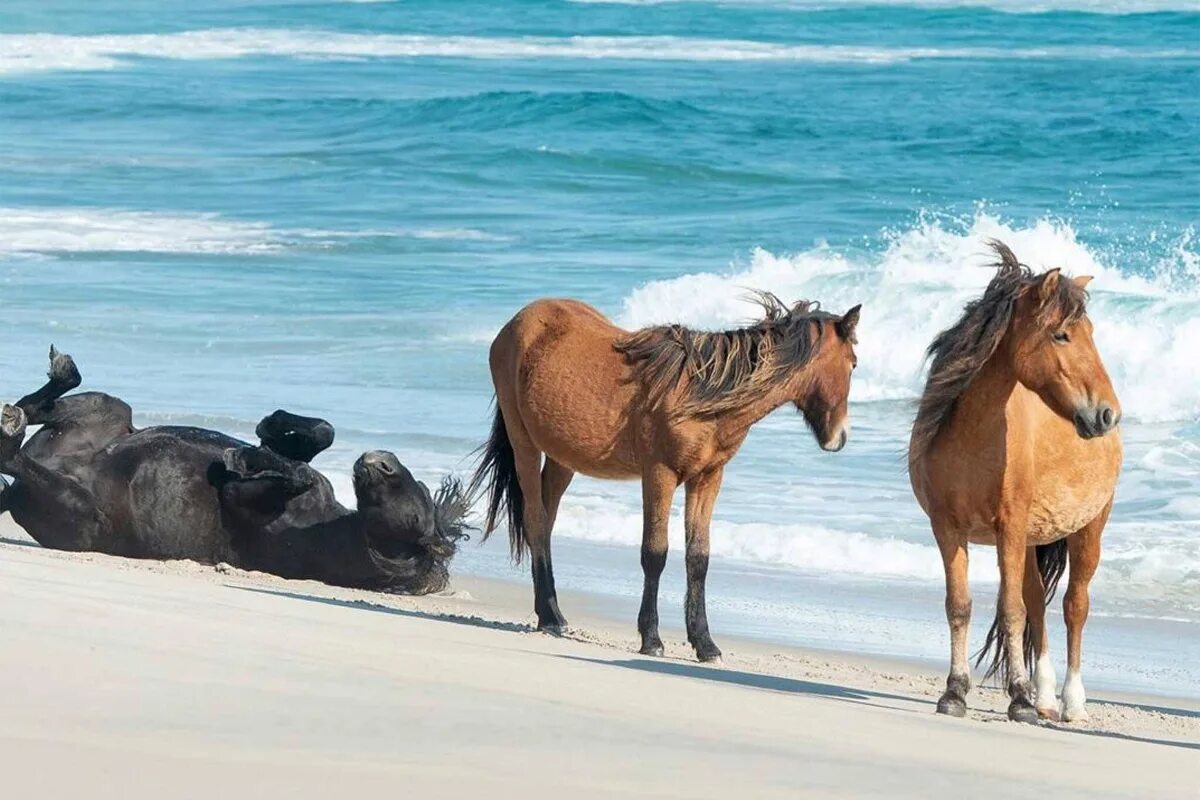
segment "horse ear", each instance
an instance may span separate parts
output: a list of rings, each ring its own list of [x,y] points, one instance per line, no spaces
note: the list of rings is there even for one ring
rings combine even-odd
[[[852,308],[835,323],[835,326],[838,334],[843,340],[854,341],[856,328],[860,317],[861,303]]]
[[[1080,289],[1085,289],[1093,279],[1094,276],[1086,275],[1084,276],[1079,276],[1072,278],[1072,280],[1075,286]]]
[[[1061,270],[1057,267],[1046,272],[1042,277],[1039,286],[1039,295],[1040,299],[1043,303],[1047,301],[1059,287],[1061,276]]]

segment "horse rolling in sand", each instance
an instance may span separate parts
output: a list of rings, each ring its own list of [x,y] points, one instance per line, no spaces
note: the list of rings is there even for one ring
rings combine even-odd
[[[988,677],[998,672],[1010,696],[1009,719],[1025,722],[1058,715],[1055,674],[1049,652],[1044,612],[1068,563],[1071,568],[1063,605],[1068,637],[1068,672],[1062,695],[1062,717],[1066,722],[1087,719],[1080,668],[1082,631],[1089,609],[1088,585],[1099,563],[1102,532],[1109,516],[1122,459],[1119,402],[1093,342],[1093,326],[1086,313],[1088,277],[1068,278],[1055,268],[1036,276],[1002,242],[992,242],[998,269],[981,298],[968,303],[960,320],[935,338],[927,353],[933,359],[908,448],[913,491],[930,520],[945,566],[947,615],[951,638],[951,663],[946,691],[937,704],[937,712],[963,717],[971,681],[967,653],[971,600],[968,588],[968,543],[996,545],[1001,578],[996,618],[976,665],[993,652]],[[1027,676],[1037,654],[1033,688]]]
[[[839,317],[803,300],[788,308],[772,294],[758,293],[764,317],[749,327],[721,332],[699,332],[673,324],[630,332],[617,327],[594,308],[573,300],[543,299],[526,306],[503,327],[490,348],[490,366],[498,402],[493,424],[470,494],[487,485],[489,496],[485,535],[496,527],[502,513],[506,514],[514,560],[530,550],[538,629],[560,634],[567,624],[558,606],[552,568],[550,538],[560,501],[576,471],[599,478],[642,480],[644,593],[638,618],[642,654],[662,655],[656,596],[668,549],[668,521],[674,494],[680,483],[686,488],[686,630],[700,661],[717,661],[721,652],[710,637],[705,608],[705,582],[709,559],[709,526],[724,469],[755,423],[783,404],[794,403],[824,450],[839,451],[847,440],[847,398],[856,358],[854,348],[859,306]]]

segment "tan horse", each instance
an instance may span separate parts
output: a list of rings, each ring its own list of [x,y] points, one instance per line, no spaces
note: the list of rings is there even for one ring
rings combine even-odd
[[[641,479],[644,515],[642,554],[644,591],[638,622],[643,654],[662,655],[657,608],[658,582],[666,561],[668,520],[675,490],[682,483],[686,490],[686,629],[700,661],[718,660],[720,652],[709,635],[704,595],[709,556],[709,524],[726,463],[735,455],[752,425],[786,402],[796,404],[824,450],[839,451],[847,439],[847,407],[859,306],[838,317],[803,301],[789,308],[765,292],[757,296],[766,314],[751,327],[723,332],[697,332],[675,325],[648,328],[631,333],[615,326],[594,308],[573,300],[543,299],[529,304],[504,326],[490,348],[490,363],[498,405],[490,438],[472,484],[472,496],[486,484],[490,493],[485,533],[491,532],[506,512],[514,559],[530,549],[538,629],[558,633],[567,625],[558,607],[552,569],[550,538],[560,500],[576,471],[599,478]]]
[[[998,256],[997,272],[982,297],[969,303],[959,321],[936,338],[928,350],[933,362],[912,433],[909,454],[910,476],[915,495],[928,516],[944,562],[947,589],[946,610],[951,636],[951,663],[946,691],[937,704],[938,712],[963,717],[970,685],[967,645],[971,600],[968,588],[968,543],[996,545],[1001,579],[996,619],[979,660],[994,646],[994,659],[987,675],[999,672],[1010,694],[1009,719],[1027,722],[1058,715],[1044,609],[1069,561],[1070,575],[1063,606],[1068,635],[1068,673],[1063,692],[1062,718],[1068,721],[1086,719],[1085,696],[1080,672],[1082,631],[1089,608],[1088,586],[1099,562],[1101,534],[1109,515],[1121,465],[1120,406],[1092,338],[1092,324],[1086,315],[1087,277],[1067,278],[1056,269],[1035,276],[1002,242],[991,243]],[[1027,675],[1036,650],[1035,697]]]

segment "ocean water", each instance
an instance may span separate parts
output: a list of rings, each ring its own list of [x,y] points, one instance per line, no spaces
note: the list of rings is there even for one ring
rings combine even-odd
[[[490,422],[487,343],[521,305],[545,294],[586,299],[628,327],[671,321],[711,327],[741,323],[753,310],[740,298],[749,287],[818,300],[834,311],[864,303],[849,445],[841,454],[820,453],[796,413],[783,410],[760,423],[729,470],[714,524],[710,611],[714,632],[946,661],[940,557],[908,488],[903,455],[926,344],[988,280],[983,241],[1002,237],[1028,263],[1091,275],[1096,338],[1125,408],[1126,464],[1094,591],[1084,659],[1092,684],[1200,694],[1200,4],[1191,0],[1033,0],[625,2],[369,2],[8,0],[0,8],[0,396],[13,399],[39,384],[50,342],[75,355],[89,387],[118,394],[135,406],[140,424],[196,423],[250,436],[256,419],[280,406],[334,421],[339,441],[319,462],[349,494],[349,464],[365,448],[392,448],[422,478],[466,469]],[[636,485],[578,480],[567,494],[555,540],[560,586],[608,594],[633,619],[639,585],[640,504]],[[463,552],[458,569],[522,580],[501,538]],[[993,550],[972,550],[977,629],[989,622],[996,584]],[[680,620],[682,526],[675,520],[663,617]],[[1064,659],[1061,619],[1054,617],[1056,660]]]

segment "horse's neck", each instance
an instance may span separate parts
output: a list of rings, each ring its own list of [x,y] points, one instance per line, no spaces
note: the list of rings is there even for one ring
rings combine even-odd
[[[990,418],[1004,419],[1010,398],[1018,387],[1018,381],[1010,364],[1001,356],[993,356],[958,399],[955,415],[957,420],[976,426]]]
[[[759,397],[751,400],[741,407],[733,410],[719,419],[718,423],[724,438],[744,437],[752,426],[780,407],[792,401],[797,394],[794,381],[789,381],[769,390]]]

